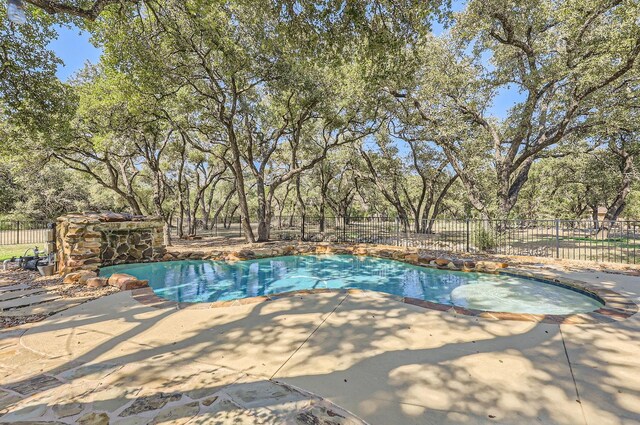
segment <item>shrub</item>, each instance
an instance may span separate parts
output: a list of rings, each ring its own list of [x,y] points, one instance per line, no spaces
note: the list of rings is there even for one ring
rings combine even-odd
[[[481,228],[476,231],[475,238],[476,245],[478,250],[483,251],[491,251],[497,248],[498,244],[494,234],[490,229]]]

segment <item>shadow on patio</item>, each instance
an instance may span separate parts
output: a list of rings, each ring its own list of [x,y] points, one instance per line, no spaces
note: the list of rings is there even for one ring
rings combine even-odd
[[[399,423],[605,423],[622,423],[640,419],[638,373],[640,365],[634,355],[634,335],[637,331],[637,319],[611,325],[563,326],[488,320],[430,311],[372,296],[324,294],[282,299],[266,303],[216,309],[156,310],[135,303],[128,294],[118,294],[77,307],[33,327],[18,341],[15,334],[6,339],[1,350],[5,396],[0,401],[9,412],[28,414],[29,419],[51,415],[56,404],[58,411],[79,402],[83,411],[110,412],[113,421],[125,410],[150,398],[165,401],[162,395],[183,394],[179,400],[170,399],[150,413],[190,404],[171,414],[191,418],[198,402],[198,412],[210,412],[214,404],[229,400],[228,409],[245,402],[237,392],[205,407],[203,401],[227,384],[251,392],[253,387],[280,387],[269,379],[306,390],[325,398],[375,424]],[[246,407],[250,415],[263,415],[267,421],[281,409],[279,402],[266,394],[254,407]],[[303,412],[309,403],[292,407]],[[63,420],[77,419],[79,412]],[[45,359],[31,350],[47,355]]]

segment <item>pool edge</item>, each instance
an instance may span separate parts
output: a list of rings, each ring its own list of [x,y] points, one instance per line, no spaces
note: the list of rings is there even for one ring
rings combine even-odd
[[[261,303],[286,298],[323,293],[339,293],[348,294],[372,292],[379,296],[396,301],[430,310],[495,320],[507,320],[524,321],[553,324],[592,324],[617,322],[625,320],[637,313],[639,309],[637,304],[630,298],[610,289],[599,288],[582,281],[561,277],[551,277],[525,270],[510,268],[503,268],[492,272],[482,271],[476,271],[480,273],[503,274],[503,275],[533,279],[543,283],[566,288],[590,297],[602,303],[602,307],[591,312],[562,315],[503,312],[470,309],[463,307],[437,303],[419,299],[389,294],[382,292],[357,289],[320,289],[300,290],[262,296],[243,298],[232,300],[200,303],[196,302],[178,302],[165,299],[155,294],[151,287],[132,290],[132,297],[142,304],[156,308],[197,309],[222,308],[226,307]],[[393,260],[428,269],[433,268],[423,264],[401,259]]]

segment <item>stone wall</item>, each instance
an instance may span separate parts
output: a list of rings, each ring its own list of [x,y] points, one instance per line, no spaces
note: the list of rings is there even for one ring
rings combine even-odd
[[[163,242],[163,228],[164,224],[161,218],[111,213],[84,213],[63,216],[57,219],[57,248],[58,272],[64,274],[84,270],[95,271],[101,266],[126,263],[157,261],[161,259],[166,252]]]

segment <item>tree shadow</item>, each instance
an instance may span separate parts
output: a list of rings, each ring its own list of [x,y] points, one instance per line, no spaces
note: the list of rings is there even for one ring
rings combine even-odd
[[[22,394],[35,403],[52,408],[56,401],[37,401],[38,395],[90,381],[97,384],[85,397],[106,385],[136,389],[124,396],[128,403],[148,395],[216,388],[225,381],[216,379],[215,370],[230,370],[249,384],[274,380],[316,393],[376,423],[462,423],[483,420],[504,423],[550,422],[571,424],[584,422],[584,416],[640,420],[640,408],[629,401],[638,396],[638,364],[633,363],[633,344],[638,325],[636,320],[604,325],[570,326],[489,320],[423,309],[370,294],[352,295],[331,293],[290,297],[264,303],[219,309],[155,310],[126,299],[122,293],[104,299],[99,309],[94,301],[31,327],[22,342],[51,356],[38,365],[43,371],[7,374],[2,385],[10,395]],[[69,348],[79,341],[91,346],[74,356]],[[116,370],[107,377],[94,379],[97,370]],[[10,411],[26,401],[9,401],[4,411]],[[65,340],[52,349],[47,345],[58,337]],[[0,348],[0,357],[16,347]],[[40,381],[46,384],[34,389],[32,383]],[[145,367],[126,371],[139,363]]]

